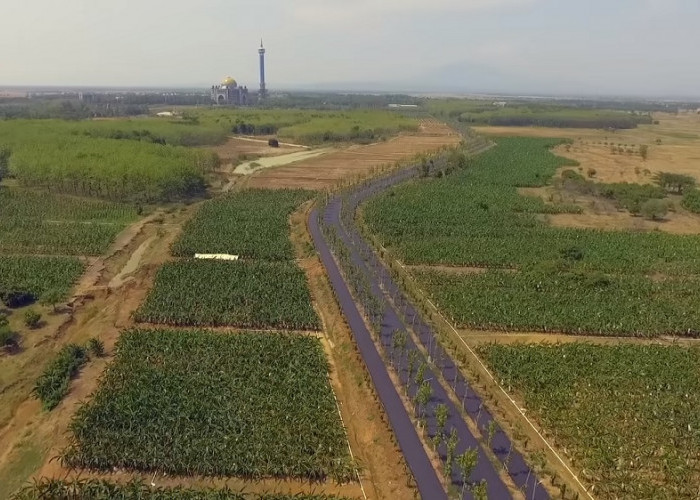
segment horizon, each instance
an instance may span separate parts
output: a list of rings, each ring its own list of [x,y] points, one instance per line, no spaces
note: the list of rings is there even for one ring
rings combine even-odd
[[[0,86],[183,88],[208,88],[229,74],[252,90],[258,87],[257,49],[262,34],[267,50],[268,87],[272,90],[290,90],[557,96],[612,96],[699,99],[700,70],[688,61],[694,60],[693,48],[700,45],[700,34],[693,24],[700,14],[700,5],[688,0],[622,0],[611,6],[597,0],[581,5],[551,0],[439,0],[428,6],[413,0],[386,0],[379,4],[363,0],[352,7],[338,1],[302,0],[291,5],[276,0],[246,1],[244,10],[221,0],[207,0],[196,7],[184,3],[174,10],[170,1],[154,0],[143,6],[132,0],[94,10],[85,0],[69,0],[58,5],[47,0],[38,0],[33,5],[14,3],[7,8],[6,17],[14,21],[0,35],[1,45],[17,47],[0,70]]]

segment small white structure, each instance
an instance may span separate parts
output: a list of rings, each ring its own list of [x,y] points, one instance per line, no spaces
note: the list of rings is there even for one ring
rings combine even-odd
[[[195,254],[195,259],[210,260],[239,261],[239,255],[222,254]]]
[[[161,117],[173,117],[174,115],[174,113],[169,111],[164,111],[156,114],[156,116]]]

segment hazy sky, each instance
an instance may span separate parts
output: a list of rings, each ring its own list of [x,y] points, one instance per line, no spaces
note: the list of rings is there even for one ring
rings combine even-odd
[[[675,95],[700,96],[700,0],[223,0],[59,0],[3,0],[0,21],[0,85],[207,86],[230,74],[249,87],[257,87],[257,48],[261,35],[268,50],[267,78],[269,89],[310,86],[378,89],[600,94]]]

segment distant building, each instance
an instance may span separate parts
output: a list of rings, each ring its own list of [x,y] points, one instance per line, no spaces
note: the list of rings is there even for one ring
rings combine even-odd
[[[388,104],[389,109],[390,108],[418,108],[419,106],[415,104],[399,104],[392,103]]]
[[[244,106],[250,104],[250,100],[247,87],[245,86],[239,86],[235,79],[229,76],[219,85],[215,85],[211,87],[211,98],[212,102],[218,105],[239,106]],[[262,100],[266,98],[268,94],[265,79],[265,56],[266,50],[261,39],[260,47],[258,50],[259,58],[260,80],[260,86],[258,94],[258,101]]]
[[[219,105],[228,105],[243,106],[248,104],[248,91],[247,87],[239,87],[235,79],[229,76],[219,85],[212,86],[211,91],[211,97],[213,102]]]

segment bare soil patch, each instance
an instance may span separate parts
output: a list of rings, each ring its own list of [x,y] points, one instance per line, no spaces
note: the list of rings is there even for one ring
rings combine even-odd
[[[333,187],[345,180],[367,175],[379,167],[392,165],[399,161],[409,159],[419,154],[438,150],[443,147],[457,145],[462,138],[445,124],[432,120],[427,120],[421,123],[418,132],[404,134],[384,142],[363,146],[354,145],[336,152],[283,167],[267,169],[253,175],[248,183],[252,187],[280,189],[285,188],[300,188],[321,190]]]
[[[527,127],[474,127],[479,133],[500,136],[552,137],[573,139],[573,144],[559,146],[554,149],[555,154],[578,161],[581,167],[563,167],[558,174],[567,169],[574,169],[586,177],[590,169],[596,171],[592,181],[604,183],[619,183],[652,184],[656,173],[669,172],[693,176],[700,182],[700,116],[693,114],[656,114],[653,119],[660,121],[658,125],[644,125],[636,129],[615,131],[588,129],[570,129]],[[610,230],[637,231],[661,231],[674,234],[700,234],[700,217],[683,209],[680,204],[681,198],[677,196],[669,197],[677,208],[660,221],[651,221],[617,209],[612,201],[590,196],[583,196],[570,193],[549,186],[542,188],[523,188],[518,191],[523,195],[538,196],[548,202],[577,204],[583,208],[583,214],[563,214],[549,215],[544,218],[553,226]],[[638,153],[641,145],[646,145],[649,149],[648,157],[645,161]],[[634,151],[612,154],[612,147]]]

